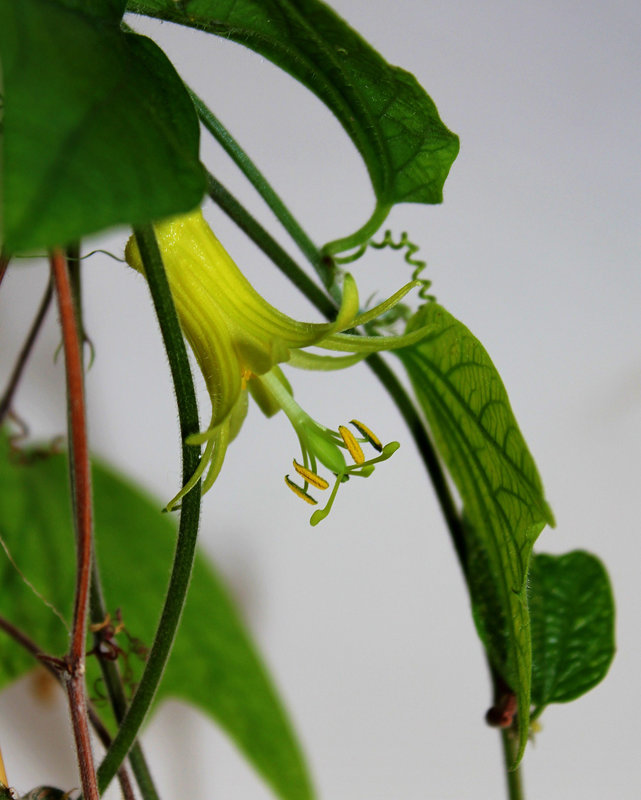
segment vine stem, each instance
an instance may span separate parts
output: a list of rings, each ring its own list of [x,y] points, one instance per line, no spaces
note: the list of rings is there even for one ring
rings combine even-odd
[[[525,796],[523,790],[521,776],[521,767],[517,766],[515,770],[510,767],[514,763],[518,747],[518,743],[512,730],[506,729],[501,731],[508,796],[509,800],[524,800]]]
[[[81,344],[75,312],[70,279],[63,250],[57,248],[52,251],[50,258],[53,281],[57,292],[65,360],[70,439],[70,471],[77,554],[76,584],[70,647],[66,659],[66,684],[84,799],[98,800],[99,794],[90,741],[85,684],[85,651],[92,555],[92,509],[89,453],[86,428],[86,414]]]
[[[53,287],[51,278],[48,282],[46,289],[26,340],[20,352],[5,391],[0,401],[0,426],[10,409],[15,392],[34,345],[50,305],[53,293]]]
[[[139,685],[121,723],[115,738],[98,770],[98,783],[101,791],[105,790],[132,746],[153,700],[169,657],[184,605],[194,560],[200,510],[200,483],[182,499],[178,535],[167,594],[157,629]],[[195,392],[184,340],[165,273],[161,256],[152,226],[144,225],[134,229],[168,357],[177,400],[182,445],[183,485],[192,476],[198,465],[200,456],[198,448],[184,444],[187,436],[198,431],[199,423]]]
[[[466,548],[461,518],[448,485],[444,471],[428,432],[410,397],[392,370],[380,355],[374,355],[366,358],[366,363],[377,377],[395,403],[409,430],[431,481],[454,546],[458,561],[464,576],[466,575]]]

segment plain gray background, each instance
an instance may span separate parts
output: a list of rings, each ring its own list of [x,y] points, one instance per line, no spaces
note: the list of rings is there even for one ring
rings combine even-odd
[[[442,207],[399,205],[387,221],[397,234],[406,229],[420,245],[437,298],[482,340],[504,379],[519,422],[537,462],[559,526],[543,532],[536,549],[556,553],[584,547],[600,555],[610,571],[617,601],[618,654],[604,684],[574,704],[549,708],[523,762],[528,798],[638,798],[639,634],[639,471],[641,375],[639,248],[639,9],[634,2],[450,2],[341,0],[333,6],[393,63],[412,71],[434,99],[446,124],[461,136],[461,152],[447,183]],[[315,530],[307,526],[308,510],[283,487],[282,478],[298,448],[286,419],[265,420],[255,406],[230,452],[221,478],[205,500],[201,541],[228,579],[279,687],[307,752],[320,797],[333,800],[474,800],[504,796],[499,737],[482,722],[491,698],[484,660],[471,621],[466,593],[430,486],[399,416],[364,366],[331,376],[289,371],[302,406],[328,426],[359,416],[386,440],[399,439],[403,447],[370,480],[343,487],[331,517]],[[318,244],[353,231],[368,217],[374,203],[365,170],[340,126],[313,96],[267,62],[229,41],[131,18],[134,28],[153,33],[180,71],[248,150]],[[177,426],[171,385],[144,282],[125,267],[98,255],[85,263],[86,322],[98,354],[88,379],[92,447],[166,501],[179,486]],[[163,797],[264,800],[271,795],[210,721],[192,709],[169,703],[153,719],[144,736]],[[23,790],[40,782],[77,786],[63,703],[36,705],[27,679],[0,698],[0,736],[10,781]],[[14,405],[38,437],[64,431],[63,367],[51,360],[59,339],[53,314]],[[46,265],[42,262],[11,269],[0,294],[0,375],[7,375],[46,281]],[[269,300],[294,317],[317,318],[311,309],[218,210],[207,206],[207,216],[232,255]],[[371,291],[390,292],[410,277],[400,257],[372,253],[353,268],[365,299]],[[242,177],[204,133],[201,153],[214,172],[280,237],[278,225]],[[127,234],[117,230],[88,243],[121,254]],[[60,731],[58,753],[49,743],[52,730]],[[210,414],[202,392],[202,417]]]

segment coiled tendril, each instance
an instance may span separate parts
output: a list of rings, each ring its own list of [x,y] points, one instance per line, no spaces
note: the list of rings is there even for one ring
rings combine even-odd
[[[353,262],[361,258],[366,253],[368,246],[377,249],[383,249],[388,247],[394,250],[405,249],[404,261],[413,268],[412,279],[420,282],[421,287],[418,293],[419,298],[425,302],[435,301],[436,297],[428,292],[432,282],[425,278],[420,277],[421,272],[426,268],[428,262],[414,257],[421,247],[409,239],[407,232],[402,232],[399,241],[394,241],[392,231],[387,229],[381,242],[376,242],[370,239],[367,243],[362,245],[352,253],[348,255],[334,258],[334,263],[339,266]]]
[[[414,258],[415,254],[420,250],[419,245],[409,240],[407,232],[402,232],[399,242],[395,242],[391,230],[387,230],[382,241],[377,243],[370,239],[369,246],[378,249],[382,249],[389,247],[394,250],[398,250],[405,249],[404,259],[406,263],[413,267],[412,280],[418,280],[421,284],[418,294],[419,298],[426,302],[430,302],[436,299],[434,295],[427,293],[432,283],[429,279],[419,277],[421,273],[426,267],[428,263],[424,260]]]

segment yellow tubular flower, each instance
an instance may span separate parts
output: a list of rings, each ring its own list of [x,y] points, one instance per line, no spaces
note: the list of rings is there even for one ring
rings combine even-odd
[[[340,477],[332,492],[331,505],[339,483],[351,474],[367,475],[373,471],[373,462],[387,459],[392,451],[388,445],[377,458],[366,462],[359,443],[369,442],[378,450],[370,431],[359,423],[353,423],[364,438],[357,441],[349,430],[341,426],[340,433],[329,432],[308,417],[293,400],[291,389],[277,365],[286,362],[301,368],[327,370],[347,367],[378,351],[406,346],[423,338],[428,329],[418,330],[404,336],[356,336],[341,332],[373,320],[398,303],[418,282],[409,283],[384,302],[364,314],[358,314],[358,291],[352,275],[345,274],[342,303],[334,323],[306,323],[293,320],[273,307],[255,291],[218,240],[199,210],[156,224],[155,232],[181,326],[203,374],[211,401],[211,421],[206,431],[188,438],[188,444],[206,446],[195,474],[166,507],[170,511],[210,468],[203,483],[203,491],[209,489],[220,472],[227,446],[239,430],[247,410],[247,388],[268,416],[283,408],[297,431],[303,451],[303,468],[316,472],[316,458]],[[145,274],[136,242],[133,236],[126,245],[125,256],[128,264]],[[339,356],[325,356],[303,351],[308,345],[348,354]],[[339,448],[346,448],[360,462],[348,468]],[[302,475],[305,485],[300,491],[309,499],[306,489],[310,482]]]

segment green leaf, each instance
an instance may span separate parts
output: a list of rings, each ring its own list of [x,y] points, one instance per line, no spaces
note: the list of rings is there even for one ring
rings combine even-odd
[[[433,329],[419,344],[396,352],[405,366],[438,448],[463,501],[466,521],[467,552],[467,573],[477,627],[492,663],[518,697],[519,761],[528,738],[531,673],[531,648],[526,581],[533,544],[546,523],[553,524],[553,516],[543,496],[543,489],[534,463],[513,415],[505,389],[497,371],[483,347],[467,328],[436,303],[428,303],[411,319],[408,330],[427,324]]]
[[[400,202],[441,203],[443,185],[458,151],[458,137],[449,131],[441,121],[434,103],[410,73],[389,64],[330,8],[317,0],[189,0],[177,3],[173,0],[129,0],[128,10],[208,31],[243,44],[271,60],[316,94],[338,118],[365,161],[377,199],[377,220],[393,205]]]
[[[546,704],[569,702],[590,690],[605,677],[615,652],[614,631],[614,600],[607,572],[597,557],[585,551],[574,551],[560,556],[536,554],[531,561],[529,581],[529,602],[531,623],[533,658],[532,681],[532,703],[537,707],[537,716]]]
[[[121,19],[125,10],[127,0],[56,0],[57,3],[71,9],[89,14],[95,17],[102,17],[107,20],[118,23]]]
[[[123,3],[119,0],[93,1],[88,5],[70,0],[22,0],[18,3],[0,3],[0,52],[4,89],[4,132],[2,146],[2,237],[6,251],[15,252],[66,244],[82,236],[119,223],[135,224],[190,210],[200,202],[204,189],[204,176],[198,159],[199,129],[195,111],[182,82],[162,51],[150,39],[120,31],[119,18]]]
[[[156,700],[176,696],[198,707],[218,722],[279,797],[289,800],[311,800],[313,793],[301,752],[280,701],[228,593],[210,563],[200,554],[196,559],[189,595],[175,645]],[[152,501],[102,464],[93,463],[93,480],[97,549],[108,607],[113,615],[119,607],[126,629],[116,640],[127,656],[122,662],[130,687],[139,678],[144,663],[137,654],[139,641],[150,646],[165,593],[176,533],[173,517],[160,512],[161,503]],[[15,563],[38,591],[54,604],[66,619],[71,618],[75,567],[72,524],[70,515],[66,456],[46,452],[8,456],[6,436],[0,437],[0,533]],[[68,635],[61,621],[25,583],[15,567],[0,550],[0,580],[3,587],[1,614],[30,635],[47,652],[61,656],[68,647]],[[0,688],[33,668],[34,660],[9,640],[3,637],[0,676]],[[95,697],[101,693],[96,658],[88,658],[88,691]]]

